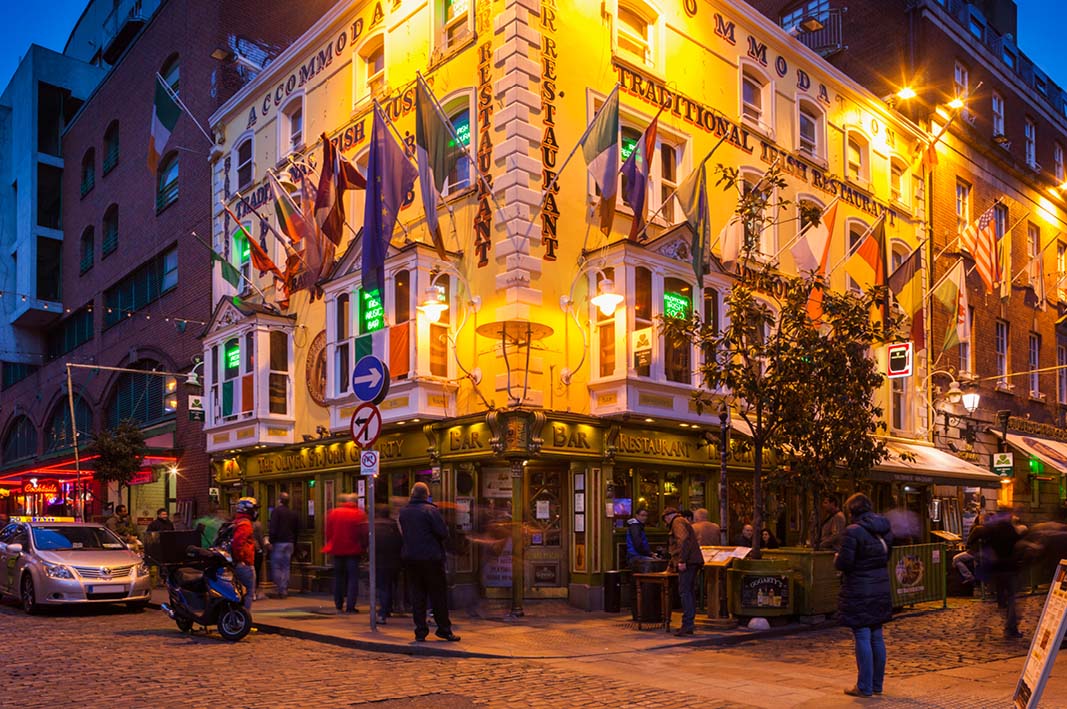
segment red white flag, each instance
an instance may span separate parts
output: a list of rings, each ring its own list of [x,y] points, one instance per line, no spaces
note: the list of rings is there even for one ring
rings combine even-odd
[[[984,283],[987,293],[993,293],[995,285],[1000,282],[1001,276],[994,213],[994,208],[990,207],[973,223],[968,225],[960,235],[961,247],[974,258],[977,270]]]

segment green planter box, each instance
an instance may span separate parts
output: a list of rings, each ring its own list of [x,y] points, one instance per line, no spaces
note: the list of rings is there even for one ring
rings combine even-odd
[[[840,585],[840,577],[834,566],[834,551],[818,551],[804,547],[784,547],[763,552],[766,558],[788,561],[797,576],[795,602],[794,606],[796,614],[801,616],[830,615],[836,612]]]
[[[739,559],[734,562],[727,574],[730,612],[737,617],[755,617],[784,616],[794,614],[794,605],[796,593],[795,573],[789,561],[776,559],[747,560]]]

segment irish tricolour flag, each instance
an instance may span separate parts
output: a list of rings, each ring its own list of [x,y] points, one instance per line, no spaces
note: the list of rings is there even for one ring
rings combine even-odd
[[[155,174],[159,160],[180,115],[181,111],[170,90],[164,83],[157,73],[148,155],[148,164],[151,172]]]

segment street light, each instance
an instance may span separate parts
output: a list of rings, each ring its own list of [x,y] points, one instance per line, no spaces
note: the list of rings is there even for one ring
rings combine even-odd
[[[589,261],[579,261],[578,268],[570,287],[568,294],[560,297],[560,306],[565,314],[570,314],[582,336],[582,353],[580,363],[573,369],[566,367],[562,368],[560,374],[560,381],[565,385],[569,385],[573,376],[584,364],[589,338],[579,319],[575,306],[574,291],[579,279],[590,272],[595,272],[597,279],[597,295],[590,298],[589,302],[598,308],[600,313],[605,317],[611,317],[615,312],[617,308],[624,300],[624,296],[615,292],[613,279],[598,266]]]

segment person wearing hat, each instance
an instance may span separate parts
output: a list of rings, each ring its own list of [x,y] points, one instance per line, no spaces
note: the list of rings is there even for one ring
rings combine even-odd
[[[426,616],[427,600],[432,608],[437,628],[435,635],[450,642],[460,641],[460,637],[452,632],[447,600],[447,585],[445,573],[445,542],[448,536],[448,530],[440,511],[430,500],[429,486],[419,481],[412,488],[409,504],[400,511],[398,521],[402,539],[401,558],[404,563],[411,594],[416,641],[425,641],[429,632]]]
[[[668,548],[670,556],[670,569],[678,573],[678,589],[682,607],[682,624],[675,636],[693,635],[695,630],[696,583],[698,571],[702,568],[704,562],[696,534],[692,526],[686,518],[682,516],[675,507],[667,507],[663,514],[663,519],[670,532]]]

